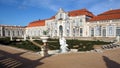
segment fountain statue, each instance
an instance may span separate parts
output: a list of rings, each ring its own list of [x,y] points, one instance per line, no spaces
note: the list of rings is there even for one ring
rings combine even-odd
[[[67,48],[68,44],[66,44],[66,39],[63,37],[62,36],[59,40],[60,45],[61,53],[65,53],[68,52],[69,49]]]

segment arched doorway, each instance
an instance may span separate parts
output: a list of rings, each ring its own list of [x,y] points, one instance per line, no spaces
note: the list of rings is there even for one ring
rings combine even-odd
[[[61,24],[59,27],[59,36],[62,37],[63,35],[63,26]]]

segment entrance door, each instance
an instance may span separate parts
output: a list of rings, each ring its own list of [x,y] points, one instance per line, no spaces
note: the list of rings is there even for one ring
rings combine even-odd
[[[63,35],[63,26],[61,24],[59,27],[59,36],[62,37]]]

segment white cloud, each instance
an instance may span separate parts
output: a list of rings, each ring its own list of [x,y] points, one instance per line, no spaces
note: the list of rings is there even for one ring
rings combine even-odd
[[[119,6],[120,2],[120,0],[83,0],[85,1],[81,0],[0,0],[0,3],[13,4],[17,4],[17,6],[21,9],[25,9],[27,7],[32,7],[45,8],[50,9],[54,11],[58,11],[59,8],[62,8],[66,10],[73,10],[77,9],[86,8],[95,13],[96,14],[98,14],[104,11],[108,10],[112,8],[115,9],[116,8],[120,8]]]
[[[113,1],[113,0],[110,1],[108,2],[108,1],[103,1],[102,3],[98,3],[94,5],[91,8],[88,9],[91,11],[96,15],[104,12],[110,10],[110,9],[117,9],[120,8],[119,4],[120,4],[120,1],[116,1],[115,0]],[[112,1],[112,2],[111,2]]]
[[[57,5],[53,5],[55,4],[51,2],[53,1],[47,0],[24,0],[21,6],[29,6],[41,8],[48,8],[55,11],[57,10],[59,6]]]

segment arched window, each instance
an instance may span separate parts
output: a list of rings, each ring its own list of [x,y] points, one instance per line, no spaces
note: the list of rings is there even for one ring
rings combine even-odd
[[[95,29],[95,36],[101,36],[101,26],[96,26]]]
[[[107,32],[108,36],[114,36],[114,26],[112,25],[108,25],[107,28],[108,34]]]
[[[59,29],[60,36],[63,36],[63,26],[61,25],[60,24]]]

